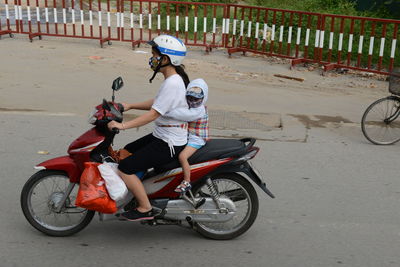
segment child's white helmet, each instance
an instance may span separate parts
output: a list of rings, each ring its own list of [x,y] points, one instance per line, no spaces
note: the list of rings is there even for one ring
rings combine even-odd
[[[177,66],[181,66],[182,62],[186,55],[187,50],[185,44],[179,39],[173,36],[167,35],[162,35],[155,37],[153,40],[148,42],[151,46],[157,48],[158,51],[163,55],[165,55],[169,57],[172,65]]]

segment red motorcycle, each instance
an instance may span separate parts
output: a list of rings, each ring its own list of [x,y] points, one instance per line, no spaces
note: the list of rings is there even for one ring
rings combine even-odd
[[[188,226],[206,237],[214,239],[232,239],[242,234],[249,229],[256,219],[258,212],[258,198],[255,190],[250,180],[259,186],[265,193],[274,198],[249,160],[255,157],[259,150],[254,144],[256,140],[251,137],[239,140],[229,139],[213,139],[195,153],[189,160],[191,167],[192,190],[183,196],[173,191],[180,184],[183,178],[183,173],[177,160],[161,167],[147,170],[142,178],[144,186],[153,207],[159,214],[152,220],[141,222],[150,225],[175,225]],[[75,140],[68,148],[68,155],[48,160],[35,166],[38,172],[31,176],[24,186],[21,194],[21,207],[26,218],[31,225],[38,230],[48,235],[55,236],[66,236],[74,234],[85,228],[91,222],[96,212],[75,206],[75,201],[79,185],[79,181],[84,168],[84,163],[89,161],[100,162],[113,161],[108,151],[118,130],[109,131],[106,124],[112,120],[122,122],[123,106],[114,102],[115,98],[114,93],[124,85],[120,77],[113,81],[113,93],[111,103],[103,99],[103,104],[96,107],[89,120],[94,127]],[[115,214],[99,214],[101,221],[117,219],[119,214],[136,206],[135,198],[131,197],[118,204],[119,211]]]

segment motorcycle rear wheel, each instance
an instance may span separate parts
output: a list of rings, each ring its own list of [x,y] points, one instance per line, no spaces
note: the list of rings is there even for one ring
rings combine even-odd
[[[85,228],[92,221],[95,212],[74,206],[77,192],[78,186],[75,186],[72,192],[67,198],[65,204],[59,213],[56,209],[57,203],[64,195],[70,182],[68,177],[65,172],[50,170],[42,170],[31,176],[24,186],[22,191],[20,200],[23,213],[26,218],[31,225],[38,230],[48,235],[61,237],[75,234]]]
[[[217,187],[221,197],[226,197],[232,200],[236,204],[237,213],[232,220],[222,223],[195,223],[194,228],[196,231],[205,237],[218,240],[227,240],[235,238],[246,232],[253,224],[258,214],[259,204],[257,194],[253,186],[247,179],[240,175],[235,173],[228,173],[224,174],[218,174],[211,178],[211,179]],[[209,197],[211,194],[207,185],[204,183],[194,187],[193,192],[196,197]]]

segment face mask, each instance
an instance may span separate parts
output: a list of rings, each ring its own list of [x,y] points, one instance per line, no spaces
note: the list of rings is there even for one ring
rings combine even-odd
[[[159,65],[161,61],[161,57],[151,57],[149,60],[149,66],[150,66],[152,70],[156,70],[157,66]]]
[[[202,102],[203,102],[203,98],[199,98],[191,96],[187,96],[187,98],[186,96],[187,102],[190,108],[196,108],[200,106],[201,106]]]

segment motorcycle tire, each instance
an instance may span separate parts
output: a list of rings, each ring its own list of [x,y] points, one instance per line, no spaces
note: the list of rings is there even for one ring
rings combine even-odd
[[[235,238],[246,232],[253,224],[258,214],[259,204],[257,194],[251,183],[244,177],[236,173],[227,173],[223,174],[217,174],[210,179],[218,186],[218,190],[221,196],[228,197],[235,202],[246,200],[249,208],[240,224],[235,228],[225,231],[216,229],[231,221],[223,223],[194,223],[194,229],[204,237],[217,240],[227,240]],[[201,191],[208,188],[205,182],[201,184],[194,186],[193,190],[194,196],[210,196],[210,193],[205,193]],[[234,200],[232,193],[228,193],[228,188],[225,193],[221,187],[217,185],[224,182],[229,185],[230,184],[235,185],[239,188],[230,190],[232,192],[238,192]],[[229,197],[230,194],[233,197]]]
[[[59,212],[52,210],[52,204],[63,196],[64,191],[69,183],[69,178],[65,172],[52,170],[41,170],[30,177],[22,189],[20,200],[23,213],[25,217],[32,226],[38,230],[50,236],[55,236],[60,237],[72,235],[82,230],[90,223],[96,211],[81,209],[77,212],[68,212],[67,209],[78,209],[77,207],[69,206],[74,204],[74,200],[72,200],[74,190],[67,199],[68,207],[64,204],[63,211]],[[57,223],[57,216],[67,216],[71,221],[70,214],[81,214],[81,217],[77,223],[67,226],[55,226],[43,221],[35,211],[32,202],[35,195],[35,197],[39,194],[33,192],[40,184],[42,183],[41,187],[45,189],[46,193],[50,195],[42,198],[42,204],[45,208],[46,215],[42,215],[45,217],[54,217]],[[49,191],[48,187],[44,183],[47,179],[52,179],[53,181],[57,181],[57,185],[53,185]],[[59,179],[64,179],[64,188],[61,188],[58,183]]]

